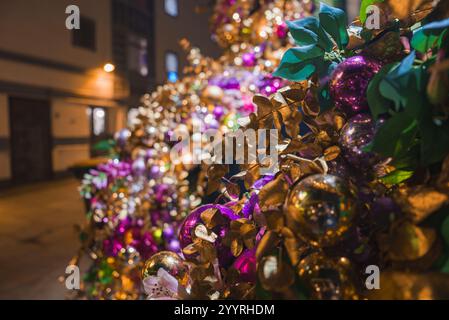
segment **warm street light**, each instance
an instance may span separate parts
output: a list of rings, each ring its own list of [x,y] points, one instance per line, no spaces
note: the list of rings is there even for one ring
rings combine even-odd
[[[115,70],[115,66],[111,63],[106,63],[103,67],[104,71],[108,73],[113,72]]]

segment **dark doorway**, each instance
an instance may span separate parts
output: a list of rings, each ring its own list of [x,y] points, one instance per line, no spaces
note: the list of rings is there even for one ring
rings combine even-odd
[[[18,184],[45,180],[51,178],[52,174],[51,147],[51,133],[50,110],[50,101],[11,97],[9,100],[10,112],[12,177],[13,183]]]

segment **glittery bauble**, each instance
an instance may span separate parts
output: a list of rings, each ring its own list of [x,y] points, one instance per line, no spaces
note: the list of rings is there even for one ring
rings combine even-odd
[[[264,289],[272,291],[281,292],[285,290],[294,283],[295,279],[295,274],[293,269],[290,264],[280,260],[281,258],[279,254],[262,257],[260,261],[257,269],[259,282]]]
[[[117,257],[123,247],[123,243],[118,239],[114,238],[108,238],[110,239],[105,239],[103,242],[103,249],[107,256],[113,257]]]
[[[213,207],[213,205],[205,205],[198,208],[193,211],[186,217],[181,226],[179,233],[179,239],[181,248],[184,248],[193,243],[195,229],[198,225],[205,224],[201,218],[201,213]],[[229,247],[225,246],[222,241],[223,239],[229,231],[229,226],[223,225],[217,226],[211,230],[218,236],[214,243],[217,253],[217,257],[221,267],[227,267],[231,264],[234,258],[231,251]],[[193,258],[193,256],[186,256],[186,258]]]
[[[350,115],[352,115],[369,111],[369,108],[366,95],[367,89],[370,81],[381,68],[381,64],[376,60],[362,56],[355,56],[345,60],[337,66],[333,73],[330,84],[330,94],[335,103],[336,107]]]
[[[255,249],[250,250],[245,250],[234,262],[233,266],[239,273],[239,281],[244,282],[255,283],[257,278],[256,269],[256,264]]]
[[[157,245],[153,237],[150,232],[144,232],[139,228],[134,228],[130,230],[125,235],[126,242],[127,242],[138,251],[142,259],[145,260],[151,256],[158,251]]]
[[[202,95],[203,99],[204,99],[209,102],[213,103],[214,102],[219,102],[223,99],[224,95],[223,89],[218,86],[214,85],[209,85],[203,90]]]
[[[256,58],[255,54],[251,52],[247,52],[242,55],[242,61],[244,66],[249,67],[255,66],[256,62]]]
[[[342,149],[344,156],[348,163],[356,167],[366,167],[375,164],[376,156],[372,153],[363,151],[364,147],[371,142],[375,134],[375,123],[369,115],[365,114],[360,114],[351,118],[344,126],[341,131],[339,143]]]
[[[283,23],[277,25],[275,29],[276,31],[276,35],[281,39],[283,39],[287,37],[288,33],[288,28],[286,23],[285,22],[281,22]]]
[[[150,276],[157,276],[158,271],[161,267],[163,269],[176,279],[182,284],[186,284],[188,277],[188,267],[178,254],[168,251],[162,251],[157,253],[150,258],[146,261],[143,269],[141,274],[143,279],[144,279]]]
[[[311,299],[328,300],[353,299],[357,298],[353,283],[351,277],[351,266],[349,260],[346,258],[329,258],[320,253],[312,253],[300,262],[297,268],[297,271],[300,278],[310,290]]]
[[[131,133],[129,129],[122,129],[116,133],[114,137],[118,146],[120,147],[124,147],[126,144],[128,140],[131,135]]]
[[[317,174],[308,177],[299,182],[290,192],[285,204],[285,209],[287,213],[287,222],[290,228],[299,234],[298,236],[313,245],[326,247],[334,245],[344,238],[352,226],[356,211],[354,192],[343,179],[332,175]]]

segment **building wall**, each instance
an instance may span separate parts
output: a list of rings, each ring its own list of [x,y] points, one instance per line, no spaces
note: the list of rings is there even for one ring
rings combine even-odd
[[[126,79],[114,73],[109,74],[103,71],[103,65],[112,59],[112,51],[111,0],[16,0],[12,1],[0,1],[0,181],[11,179],[8,103],[9,96],[50,100],[51,107],[51,127],[53,148],[51,154],[54,173],[64,171],[76,162],[90,157],[90,123],[86,112],[91,106],[106,107],[110,116],[108,127],[111,134],[123,126],[127,106],[117,103],[129,95],[129,85]],[[96,51],[73,46],[71,30],[66,29],[65,21],[68,16],[65,12],[67,5],[79,5],[81,15],[93,19],[96,26]]]
[[[57,99],[52,101],[52,131],[54,147],[52,156],[53,162],[53,168],[56,172],[65,170],[76,162],[89,158],[90,148],[90,130],[88,114],[88,107],[85,105],[80,105],[62,100]]]
[[[8,148],[9,142],[9,123],[8,102],[6,94],[0,94],[0,181],[10,179],[10,160]]]
[[[211,1],[199,0],[178,0],[179,14],[175,17],[170,16],[165,12],[164,5],[164,0],[154,0],[155,4],[155,39],[156,55],[155,59],[156,67],[156,83],[161,84],[167,80],[165,69],[165,53],[169,51],[177,53],[180,65],[178,74],[181,74],[182,69],[186,62],[185,53],[179,46],[179,41],[184,38],[188,40],[195,46],[199,47],[204,55],[214,57],[218,57],[222,50],[211,40],[211,36],[209,28],[209,20],[211,13],[211,9],[199,14],[194,10],[200,5],[207,5]]]
[[[65,63],[86,68],[96,68],[111,58],[110,0],[14,0],[14,1],[0,1],[0,49],[6,50]],[[65,22],[67,15],[65,11],[67,6],[72,4],[79,6],[81,14],[96,20],[97,38],[97,44],[95,52],[72,46],[71,37],[71,31],[66,29]]]

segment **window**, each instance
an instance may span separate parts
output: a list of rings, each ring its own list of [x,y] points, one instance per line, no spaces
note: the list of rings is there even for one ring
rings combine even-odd
[[[165,58],[165,64],[167,75],[167,79],[171,82],[176,82],[178,79],[178,57],[176,53],[171,52],[167,52]]]
[[[147,55],[148,51],[148,47],[147,40],[144,38],[132,35],[130,34],[128,42],[128,65],[129,69],[138,72],[141,76],[146,77],[149,71],[148,68],[148,57]]]
[[[166,13],[171,16],[174,17],[178,16],[178,0],[165,0],[164,7]]]
[[[84,48],[92,51],[96,51],[96,26],[95,21],[87,17],[81,16],[80,19],[80,29],[72,29],[72,44],[77,47]]]
[[[93,109],[92,118],[92,122],[93,132],[94,136],[99,136],[103,135],[106,131],[106,114],[104,109],[102,108],[95,108]]]

